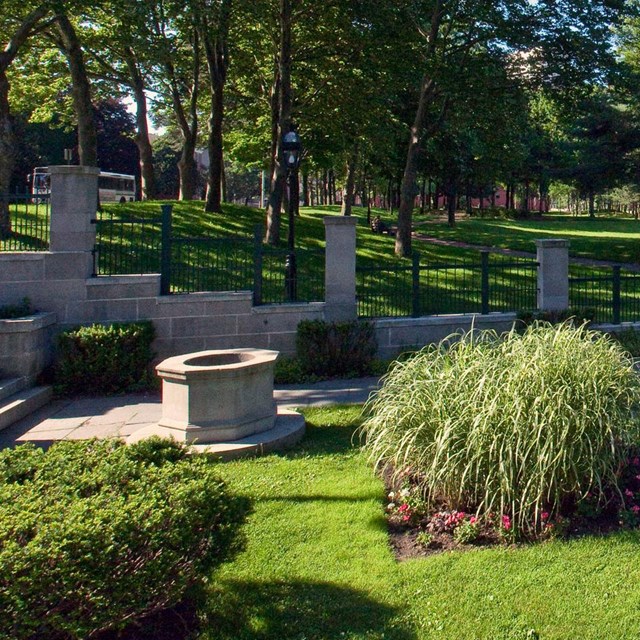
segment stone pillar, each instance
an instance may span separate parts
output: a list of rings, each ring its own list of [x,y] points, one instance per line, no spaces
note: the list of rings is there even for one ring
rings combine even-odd
[[[91,252],[95,244],[96,232],[95,225],[90,222],[96,215],[98,196],[98,183],[99,169],[91,167],[66,166],[49,166],[51,195],[50,252]]]
[[[538,266],[538,309],[542,311],[560,311],[569,308],[569,240],[542,239],[536,241]]]
[[[342,321],[355,320],[357,316],[356,293],[356,230],[357,218],[349,216],[324,216],[326,244],[325,267],[325,320],[330,321]]]

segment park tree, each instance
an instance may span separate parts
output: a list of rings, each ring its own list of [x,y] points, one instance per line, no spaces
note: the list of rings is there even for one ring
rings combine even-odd
[[[193,8],[196,26],[203,48],[208,73],[209,97],[208,139],[207,144],[209,162],[205,211],[210,212],[221,212],[222,196],[222,187],[224,175],[223,140],[223,128],[225,101],[225,87],[229,62],[228,38],[232,16],[232,0],[193,0]]]
[[[587,199],[589,215],[595,218],[595,202],[596,196],[635,179],[637,160],[635,153],[640,147],[640,125],[631,111],[611,101],[612,96],[605,94],[596,94],[585,102],[581,113],[575,122],[568,141],[568,150],[571,163],[560,173],[561,177],[575,186],[580,196]]]
[[[50,15],[48,3],[44,2],[40,3],[9,0],[0,12],[0,30],[3,35],[0,44],[0,194],[8,192],[15,159],[15,151],[14,124],[9,102],[9,86],[8,72],[10,67],[29,38],[42,27],[44,20]],[[0,199],[0,236],[7,234],[11,231],[8,205]]]
[[[415,37],[421,40],[424,69],[420,82],[416,112],[411,127],[402,185],[395,253],[408,256],[411,251],[411,228],[414,199],[417,194],[417,174],[419,157],[424,140],[435,133],[444,120],[438,113],[446,115],[452,99],[443,86],[443,78],[450,76],[465,77],[470,54],[481,45],[495,54],[519,62],[520,72],[532,80],[536,78],[540,86],[578,87],[588,78],[600,78],[610,63],[610,27],[626,13],[628,6],[624,0],[570,1],[541,0],[535,3],[516,0],[498,3],[488,0],[474,3],[449,0],[426,0],[403,3],[407,23],[415,26]]]
[[[157,195],[153,155],[148,121],[149,111],[147,92],[150,82],[149,77],[158,64],[157,46],[153,39],[146,2],[129,3],[122,0],[111,0],[106,6],[98,8],[93,20],[84,22],[82,35],[90,66],[90,75],[97,80],[110,84],[120,96],[129,95],[134,102],[136,127],[134,138],[138,151],[139,159],[141,199],[154,199]]]

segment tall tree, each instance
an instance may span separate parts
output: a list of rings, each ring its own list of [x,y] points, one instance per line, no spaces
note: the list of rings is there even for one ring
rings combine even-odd
[[[292,27],[294,16],[294,6],[297,0],[280,0],[279,7],[279,46],[277,68],[273,98],[277,107],[277,118],[274,129],[274,147],[273,164],[267,209],[267,226],[265,240],[270,244],[277,244],[280,239],[280,217],[285,181],[286,170],[283,163],[282,140],[283,136],[291,130],[292,87],[291,83]]]
[[[59,8],[54,17],[54,29],[52,35],[67,58],[72,82],[72,95],[74,108],[77,120],[79,165],[98,167],[97,136],[91,93],[91,87],[85,64],[83,51],[77,32],[67,13]]]
[[[231,18],[232,0],[195,0],[194,6],[197,26],[204,49],[208,72],[210,101],[208,147],[209,163],[205,212],[221,212],[222,186],[224,173],[223,144],[224,94],[229,61],[228,40]]]
[[[47,3],[36,4],[21,2],[13,2],[11,7],[6,7],[0,14],[0,23],[2,32],[6,38],[0,51],[0,194],[8,192],[15,156],[14,125],[9,103],[9,82],[7,73],[10,66],[28,39],[41,25],[49,10]],[[0,235],[5,235],[11,231],[8,205],[0,199]]]
[[[406,2],[407,23],[415,25],[417,33],[424,43],[423,56],[425,71],[422,75],[416,112],[411,128],[401,191],[401,202],[398,215],[398,233],[396,237],[396,254],[409,255],[411,251],[411,229],[414,201],[417,194],[417,170],[419,155],[424,138],[435,133],[450,105],[450,98],[443,90],[442,79],[452,75],[464,77],[470,53],[480,46],[513,61],[513,69],[531,78],[538,77],[540,84],[562,83],[564,87],[581,85],[588,78],[600,77],[604,59],[609,62],[612,43],[609,27],[629,8],[624,0],[540,0],[536,2],[513,0],[498,3],[488,0],[471,3],[454,0],[424,0],[424,2]]]

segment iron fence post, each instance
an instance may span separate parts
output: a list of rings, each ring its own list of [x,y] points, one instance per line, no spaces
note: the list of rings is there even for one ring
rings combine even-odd
[[[160,295],[169,295],[171,291],[171,242],[172,220],[172,205],[161,205],[162,217],[161,248],[161,268],[160,291]]]
[[[262,238],[263,230],[262,225],[256,225],[254,229],[254,263],[253,286],[253,305],[258,306],[262,304],[263,266]]]
[[[416,318],[420,316],[421,309],[420,308],[420,254],[415,251],[412,255],[412,317]]]
[[[481,314],[485,315],[489,314],[490,305],[489,304],[489,251],[481,251],[481,265],[482,269],[481,274]]]
[[[621,320],[621,266],[613,266],[612,293],[612,302],[613,324],[620,324]]]

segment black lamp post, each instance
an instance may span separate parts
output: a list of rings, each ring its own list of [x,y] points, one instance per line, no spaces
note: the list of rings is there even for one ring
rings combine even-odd
[[[285,265],[285,285],[287,300],[292,301],[297,300],[297,274],[296,257],[294,252],[295,238],[295,220],[296,204],[299,197],[297,174],[301,158],[301,142],[299,136],[293,129],[283,136],[282,143],[283,163],[286,169],[289,188],[288,225],[288,252]]]

